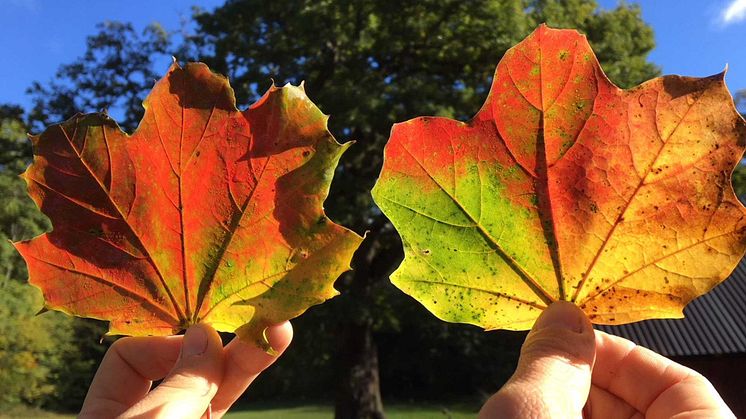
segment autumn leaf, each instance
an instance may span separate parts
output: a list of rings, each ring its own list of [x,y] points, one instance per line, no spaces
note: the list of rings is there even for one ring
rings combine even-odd
[[[705,78],[670,76],[655,79],[629,90],[620,90],[607,79],[584,36],[570,30],[554,30],[543,26],[505,54],[498,66],[489,96],[479,113],[468,123],[443,118],[421,117],[394,126],[385,153],[384,167],[372,195],[399,232],[405,247],[405,260],[392,277],[394,284],[420,301],[441,319],[478,325],[488,329],[528,329],[546,306],[556,300],[572,301],[584,310],[595,324],[618,324],[651,318],[682,317],[683,306],[725,279],[746,251],[746,211],[735,197],[729,178],[744,151],[746,124],[737,113],[721,75]]]
[[[43,291],[47,307],[74,315],[109,320],[111,334],[140,335],[170,335],[196,323],[208,323],[220,331],[236,332],[243,338],[266,343],[262,333],[268,325],[284,321],[337,294],[331,284],[345,269],[362,238],[327,219],[322,208],[338,159],[350,143],[340,146],[326,129],[327,117],[307,98],[302,86],[273,87],[255,104],[241,113],[236,109],[234,94],[226,79],[211,72],[204,64],[192,63],[182,68],[175,63],[144,102],[145,114],[135,133],[128,137],[106,114],[77,115],[33,138],[34,162],[23,175],[33,199],[52,222],[54,231],[15,245],[29,266],[30,282]]]

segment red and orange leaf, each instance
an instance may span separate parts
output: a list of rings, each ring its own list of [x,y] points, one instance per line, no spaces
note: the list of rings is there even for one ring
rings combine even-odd
[[[241,113],[236,109],[234,94],[226,78],[213,74],[204,64],[193,63],[181,68],[175,63],[144,102],[146,112],[136,132],[129,136],[104,114],[77,115],[33,138],[34,162],[23,175],[32,198],[52,221],[54,231],[15,245],[28,264],[31,283],[43,290],[46,307],[79,316],[109,320],[111,334],[162,335],[175,333],[195,323],[208,322],[220,331],[238,331],[241,337],[262,341],[262,333],[267,326],[288,319],[337,294],[332,283],[347,267],[362,238],[325,217],[322,206],[339,158],[347,147],[336,142],[326,128],[327,118],[306,96],[302,87],[272,87],[257,103]]]
[[[736,198],[729,179],[744,151],[746,125],[735,109],[722,74],[707,78],[660,77],[629,90],[620,90],[607,79],[584,36],[570,30],[554,30],[543,26],[505,54],[498,66],[487,102],[468,124],[444,118],[421,117],[394,126],[385,153],[384,167],[373,192],[376,202],[394,224],[403,239],[406,257],[391,280],[443,320],[475,324],[486,328],[529,329],[543,308],[555,300],[573,301],[597,324],[618,324],[651,318],[682,317],[684,305],[724,280],[746,251],[746,210]]]

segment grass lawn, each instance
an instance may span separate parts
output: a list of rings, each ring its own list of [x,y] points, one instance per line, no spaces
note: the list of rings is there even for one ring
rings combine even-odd
[[[332,405],[314,404],[272,407],[274,406],[266,404],[251,406],[240,407],[230,412],[224,417],[228,419],[257,419],[261,418],[274,419],[329,419],[333,417],[333,409]],[[384,408],[388,419],[471,419],[475,417],[479,406],[461,404],[444,406],[416,404],[412,405],[406,404],[387,404]],[[73,419],[76,415],[68,414],[57,414],[30,408],[19,407],[0,413],[0,419],[32,418],[47,419]]]
[[[263,405],[254,407],[250,406],[240,408],[228,413],[224,418],[231,419],[257,419],[261,418],[274,419],[329,419],[333,417],[333,407],[329,405],[318,405],[310,404],[305,405],[274,407]],[[474,419],[480,406],[458,404],[445,406],[416,404],[384,404],[387,419]]]
[[[72,414],[59,414],[23,406],[16,406],[0,412],[0,419],[30,418],[47,419],[72,419],[76,416]]]

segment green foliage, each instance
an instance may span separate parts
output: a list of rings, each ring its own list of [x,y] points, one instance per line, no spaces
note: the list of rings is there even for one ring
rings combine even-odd
[[[0,405],[6,406],[17,403],[75,410],[83,400],[87,386],[106,347],[97,342],[104,332],[101,322],[70,318],[61,313],[49,312],[36,316],[43,304],[40,291],[24,283],[27,277],[25,264],[10,242],[33,237],[49,229],[49,222],[26,193],[25,182],[18,176],[29,162],[30,151],[22,112],[17,106],[0,106],[0,206],[0,372],[0,389]]]
[[[0,394],[0,406],[6,406],[21,402],[34,405],[38,405],[49,399],[60,390],[60,386],[64,385],[59,374],[67,353],[74,350],[72,339],[73,320],[62,314],[49,312],[39,316],[34,316],[41,305],[41,294],[30,286],[14,281],[7,280],[0,283],[0,372],[0,386],[3,390]]]
[[[37,317],[33,316],[42,306],[40,292],[21,282],[26,276],[25,264],[9,242],[38,234],[48,227],[48,219],[39,213],[34,204],[26,194],[23,181],[17,176],[27,161],[25,126],[22,120],[22,110],[16,106],[4,105],[0,107],[0,206],[0,372],[0,389],[0,405],[6,406],[21,402],[29,404],[38,404],[55,393],[55,377],[50,376],[61,364],[63,355],[56,346],[69,344],[71,321],[63,315],[50,313]]]
[[[41,233],[50,227],[48,220],[36,207],[33,201],[27,196],[24,181],[18,176],[29,162],[30,149],[26,135],[26,127],[22,120],[22,112],[16,107],[6,105],[0,107],[0,195],[2,199],[0,203],[0,283],[13,279],[22,282],[26,277],[26,269],[22,259],[9,242],[25,238],[29,238]]]
[[[1,280],[0,285],[0,372],[0,389],[0,407],[5,408],[19,403],[66,411],[78,411],[96,368],[107,346],[98,343],[98,339],[105,331],[100,322],[74,318],[58,312],[47,312],[37,315],[42,303],[41,293],[37,289],[15,280]]]
[[[31,147],[26,135],[26,127],[23,121],[24,112],[22,108],[16,105],[4,104],[0,104],[0,166],[12,170],[22,170],[22,168],[30,158],[31,154]]]
[[[72,318],[72,329],[70,338],[73,345],[67,346],[58,346],[57,348],[63,361],[55,370],[56,374],[60,379],[55,382],[57,389],[55,393],[43,401],[47,408],[59,411],[70,411],[75,412],[79,411],[96,370],[109,346],[113,342],[113,338],[103,339],[107,329],[106,322],[90,319]]]

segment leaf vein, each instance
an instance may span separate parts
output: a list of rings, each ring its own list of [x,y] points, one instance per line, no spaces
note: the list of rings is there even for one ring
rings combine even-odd
[[[442,191],[451,199],[470,221],[474,222],[477,229],[488,243],[497,250],[497,252],[510,268],[548,305],[555,299],[528,274],[499,244],[474,218],[441,184],[427,171],[423,165],[406,147],[402,146],[402,149],[406,151],[409,156],[416,162],[418,166],[430,179]]]
[[[642,187],[645,186],[645,180],[649,175],[658,160],[663,153],[668,141],[675,133],[689,114],[689,112],[695,105],[699,99],[699,95],[690,106],[671,132],[664,140],[661,136],[662,143],[654,158],[647,168],[644,176],[639,181],[636,187],[620,212],[595,255],[577,287],[571,301],[575,302],[579,296],[589,277],[603,253],[611,238],[622,221],[624,216]],[[656,126],[657,128],[657,101],[656,103]],[[660,130],[656,128],[656,131],[660,138]]]

